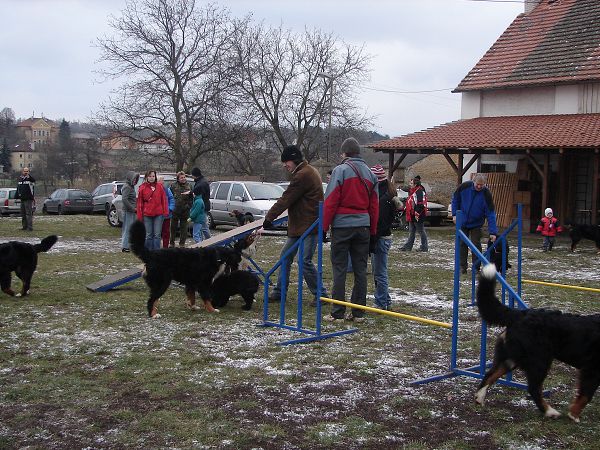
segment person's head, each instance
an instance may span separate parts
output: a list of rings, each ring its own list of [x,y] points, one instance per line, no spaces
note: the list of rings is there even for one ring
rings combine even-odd
[[[198,179],[202,177],[202,173],[199,168],[195,167],[194,167],[191,172],[191,174],[194,179]]]
[[[293,172],[296,168],[303,160],[304,158],[301,152],[296,145],[289,145],[284,148],[281,155],[281,160],[284,166],[289,172]]]
[[[330,171],[327,171],[326,177],[327,183],[329,183],[331,178],[332,172],[332,170],[328,170]]]
[[[145,174],[145,182],[151,183],[155,183],[157,180],[157,178],[156,171],[152,170],[148,170]]]
[[[484,174],[476,174],[473,180],[475,191],[480,191],[485,187],[487,180]]]
[[[360,145],[356,139],[352,137],[348,138],[341,144],[340,151],[343,157],[354,157],[360,155]]]
[[[376,177],[378,181],[379,182],[383,182],[381,181],[387,180],[387,175],[385,169],[379,164],[376,165],[370,168],[372,172]]]
[[[185,172],[181,171],[180,171],[176,173],[177,178],[177,182],[181,184],[185,184],[187,181],[187,180]]]
[[[29,167],[23,167],[22,171],[22,175],[25,176],[29,175],[30,171]]]
[[[553,210],[550,208],[546,208],[544,214],[547,218],[552,218],[553,216]]]
[[[164,176],[158,176],[157,181],[159,183],[163,185],[164,185]]]
[[[415,186],[417,186],[421,185],[421,178],[418,174],[417,176],[413,177],[413,182]]]

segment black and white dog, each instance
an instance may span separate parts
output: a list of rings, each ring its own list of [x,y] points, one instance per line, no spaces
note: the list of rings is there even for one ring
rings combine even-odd
[[[571,252],[575,251],[578,243],[583,239],[587,239],[593,241],[595,244],[597,252],[600,253],[600,225],[595,225],[577,224],[570,222],[566,222],[565,226],[569,231],[569,235],[571,239]]]
[[[231,296],[240,294],[246,303],[241,308],[245,310],[250,310],[254,301],[254,297],[259,287],[259,281],[256,275],[246,270],[238,270],[218,276],[214,281],[211,288],[213,306],[219,308],[225,306],[229,300]]]
[[[546,417],[557,418],[561,414],[543,399],[543,383],[555,358],[578,369],[577,393],[570,406],[568,415],[574,422],[579,422],[582,410],[592,399],[600,383],[600,314],[585,316],[566,313],[557,310],[533,309],[521,310],[507,307],[498,300],[495,290],[497,268],[492,264],[487,264],[482,271],[477,290],[477,304],[480,316],[489,324],[506,327],[496,341],[493,365],[486,373],[475,396],[476,402],[483,405],[488,388],[509,371],[519,368],[525,372],[529,392],[538,408]]]

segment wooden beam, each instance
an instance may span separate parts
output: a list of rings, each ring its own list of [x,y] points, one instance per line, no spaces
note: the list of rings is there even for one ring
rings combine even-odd
[[[531,155],[529,150],[527,150],[526,155],[529,161],[536,170],[540,175],[542,178],[544,175],[543,171],[542,169]]]
[[[444,152],[443,155],[451,167],[457,175],[460,174],[459,168],[457,166],[454,162],[449,155]]]
[[[598,148],[596,148],[593,157],[593,172],[594,174],[592,182],[592,194],[591,215],[592,213],[591,222],[594,226],[598,224],[598,192],[600,172],[600,157],[599,153]]]
[[[550,154],[546,152],[545,157],[545,161],[543,170],[542,191],[542,199],[541,214],[543,217],[543,212],[548,206],[548,185],[550,170]]]
[[[390,173],[392,173],[396,171],[404,159],[406,158],[407,154],[405,151],[404,153],[402,153],[400,157],[391,168],[390,171]]]
[[[464,157],[463,153],[459,153],[458,163],[458,167],[457,178],[458,179],[457,186],[459,186],[462,182],[462,178],[464,161]]]
[[[462,178],[462,177],[471,166],[481,158],[481,153],[478,152],[477,154],[476,152],[470,162],[463,168],[461,175],[461,180]]]

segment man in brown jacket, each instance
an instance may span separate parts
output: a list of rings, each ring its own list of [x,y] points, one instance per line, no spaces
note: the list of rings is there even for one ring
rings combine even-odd
[[[270,209],[266,215],[263,225],[264,230],[272,228],[272,221],[287,209],[288,213],[288,239],[281,252],[281,257],[295,244],[302,235],[318,217],[319,202],[323,201],[323,190],[321,178],[317,170],[305,161],[301,152],[294,144],[284,148],[281,156],[281,160],[285,167],[292,175],[289,186],[281,197]],[[316,296],[317,288],[317,271],[312,259],[316,248],[318,236],[318,230],[316,226],[311,234],[305,238],[303,246],[303,276],[312,294]],[[280,268],[277,284],[268,300],[272,302],[278,302],[285,299],[282,290],[284,284],[286,293],[289,285],[289,276],[292,262],[297,252],[297,247],[286,259]],[[286,269],[286,278],[282,281],[282,271],[284,264]],[[321,295],[326,295],[324,288]]]

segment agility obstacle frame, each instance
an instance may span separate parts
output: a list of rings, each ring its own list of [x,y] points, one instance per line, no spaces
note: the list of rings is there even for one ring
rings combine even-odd
[[[484,379],[486,368],[490,366],[487,360],[487,325],[485,321],[481,320],[481,332],[480,341],[479,364],[471,367],[463,368],[458,367],[457,360],[459,341],[460,276],[461,272],[460,263],[460,246],[461,242],[466,244],[474,256],[474,261],[479,261],[480,264],[489,264],[489,256],[497,245],[503,245],[502,260],[502,271],[495,276],[502,287],[502,302],[506,303],[508,293],[508,306],[512,308],[516,306],[521,309],[529,309],[521,298],[522,231],[522,207],[520,203],[517,208],[518,216],[502,235],[501,234],[483,255],[466,234],[462,231],[463,215],[461,211],[457,212],[456,218],[453,305],[452,334],[452,343],[449,372],[419,380],[413,381],[410,385],[421,385],[458,376],[465,376],[480,379]],[[505,278],[507,258],[507,235],[516,227],[518,231],[517,256],[517,292],[506,282]],[[497,380],[498,384],[527,390],[527,384],[512,381],[512,372],[508,372],[504,378]],[[475,305],[475,284],[477,268],[476,264],[471,265],[471,306]]]
[[[323,229],[322,225],[323,215],[323,203],[320,201],[318,218],[287,251],[283,254],[278,262],[265,274],[263,304],[263,322],[258,326],[278,328],[302,333],[309,336],[280,342],[279,345],[287,345],[317,341],[333,337],[357,332],[356,327],[323,334],[321,324],[322,296]],[[286,280],[287,268],[284,261],[297,250],[298,271],[297,294],[297,311],[295,324],[286,324],[286,309],[287,287],[284,282],[281,287],[281,297],[279,307],[279,321],[269,321],[269,295],[270,277],[279,268],[281,279]],[[313,231],[318,226],[317,253],[317,284],[316,301],[315,328],[311,329],[303,326],[303,282],[304,278],[303,271],[304,241]]]

